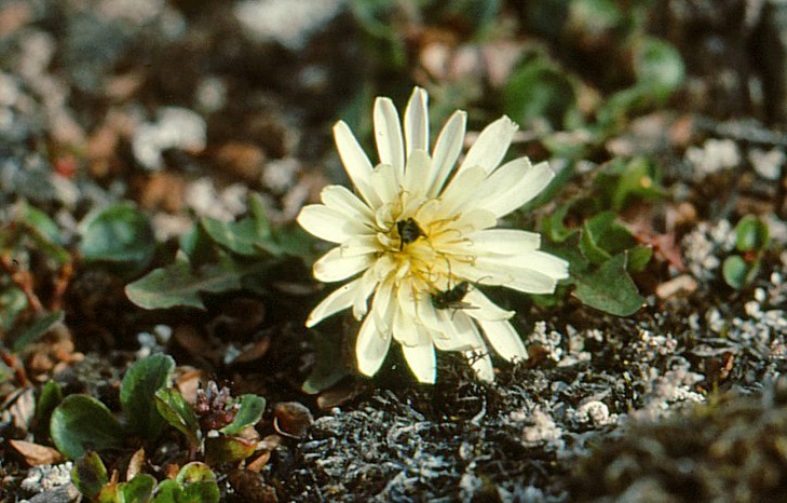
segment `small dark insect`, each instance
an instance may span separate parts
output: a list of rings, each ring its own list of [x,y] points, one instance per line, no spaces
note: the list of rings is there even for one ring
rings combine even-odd
[[[457,284],[453,287],[445,291],[439,291],[432,295],[432,303],[436,309],[460,309],[470,306],[462,301],[468,292],[469,288],[469,283],[464,281]]]
[[[400,237],[400,251],[403,249],[404,245],[414,242],[420,237],[425,236],[425,234],[416,221],[412,218],[407,218],[406,220],[396,221],[396,227]]]

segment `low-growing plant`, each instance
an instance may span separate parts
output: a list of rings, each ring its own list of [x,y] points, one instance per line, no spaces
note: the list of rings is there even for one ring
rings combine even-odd
[[[760,269],[762,257],[769,244],[770,238],[769,228],[765,222],[754,216],[749,215],[742,218],[735,227],[735,253],[729,256],[724,260],[722,270],[724,281],[734,289],[739,290],[750,284],[757,275]]]
[[[71,473],[72,481],[84,498],[91,502],[104,503],[217,503],[221,498],[215,475],[208,465],[200,462],[192,462],[183,466],[174,478],[157,483],[156,479],[148,474],[137,474],[126,482],[118,482],[118,472],[114,471],[110,476],[104,463],[95,451],[90,451],[76,461]]]
[[[288,255],[304,255],[309,246],[302,233],[294,228],[277,229],[272,227],[266,215],[260,196],[255,194],[249,199],[249,215],[234,222],[224,222],[206,216],[188,233],[181,238],[179,250],[172,264],[156,269],[126,286],[127,297],[135,304],[146,309],[165,309],[177,306],[183,306],[204,309],[203,295],[229,292],[256,285],[263,290],[268,276],[281,269],[281,265]]]

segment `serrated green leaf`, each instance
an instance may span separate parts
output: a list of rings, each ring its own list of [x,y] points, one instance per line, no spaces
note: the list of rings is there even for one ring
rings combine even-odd
[[[195,224],[190,230],[179,237],[179,251],[183,253],[187,258],[192,267],[195,268],[207,263],[214,262],[218,259],[217,251],[213,241],[201,225]]]
[[[90,500],[96,499],[99,495],[104,487],[109,481],[108,474],[105,466],[99,456],[95,451],[91,451],[83,456],[75,462],[71,472],[71,477],[72,481],[81,494],[86,498]]]
[[[33,321],[33,323],[23,329],[19,334],[14,336],[13,351],[16,352],[22,351],[26,346],[34,341],[39,337],[47,332],[56,325],[64,320],[64,311],[54,311],[56,312],[47,313]]]
[[[240,289],[242,276],[260,267],[260,264],[240,265],[226,258],[215,264],[206,264],[197,268],[192,268],[185,258],[181,258],[171,265],[157,269],[140,279],[126,286],[125,293],[134,304],[146,309],[164,309],[176,306],[184,306],[205,309],[201,296],[204,293],[221,293]]]
[[[176,388],[167,388],[165,389],[159,389],[155,394],[155,402],[158,411],[167,422],[186,436],[187,440],[192,447],[199,447],[200,439],[200,429],[198,420],[191,406]]]
[[[628,316],[639,310],[644,303],[644,298],[640,296],[634,283],[626,271],[626,254],[619,254],[606,261],[597,270],[572,272],[572,278],[576,287],[572,294],[586,305],[604,312],[618,316]]]
[[[736,237],[736,249],[741,252],[754,251],[761,251],[766,248],[770,239],[768,225],[757,217],[752,215],[747,215],[741,219],[735,227]]]
[[[122,426],[112,414],[106,406],[94,398],[86,395],[69,395],[54,410],[50,423],[50,434],[58,450],[69,459],[79,458],[89,451],[99,451],[107,449],[120,448],[123,444],[125,435]]]
[[[156,479],[152,476],[148,474],[139,474],[130,481],[119,485],[118,491],[119,501],[116,503],[148,503],[152,497],[153,491],[156,485]]]
[[[244,219],[237,222],[226,222],[208,217],[201,218],[201,224],[203,228],[213,241],[234,253],[245,256],[253,256],[258,255],[258,249],[255,245],[259,240],[257,233],[257,229],[256,222],[251,219]]]
[[[266,401],[263,397],[251,394],[245,394],[237,398],[234,403],[240,405],[233,422],[223,427],[220,431],[228,435],[234,435],[239,433],[248,426],[254,426],[260,419],[265,409]]]
[[[175,367],[175,362],[173,358],[167,355],[158,354],[138,361],[131,366],[126,373],[121,383],[120,398],[124,416],[131,431],[142,435],[149,440],[154,440],[161,432],[166,422],[157,409],[155,401],[155,393],[168,385]]]
[[[128,203],[120,203],[89,215],[81,225],[82,229],[82,239],[79,248],[84,260],[117,263],[132,263],[139,267],[144,267],[150,260],[155,252],[156,244],[152,227],[147,217]]]

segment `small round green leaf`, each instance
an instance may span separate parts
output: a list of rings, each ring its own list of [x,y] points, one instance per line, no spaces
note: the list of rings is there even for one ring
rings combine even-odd
[[[118,492],[122,499],[120,500],[124,503],[149,503],[156,484],[156,479],[152,476],[148,474],[139,474],[130,481],[119,486]]]
[[[736,249],[742,252],[753,251],[761,251],[766,248],[770,238],[767,224],[755,216],[751,215],[747,215],[740,220],[736,226],[735,230],[736,234]]]
[[[257,395],[250,394],[246,394],[237,398],[235,402],[240,406],[233,421],[221,429],[221,432],[231,436],[239,433],[248,426],[254,426],[261,418],[265,408],[266,402],[264,398]]]
[[[86,395],[70,395],[64,399],[58,407],[53,412],[50,425],[50,434],[58,450],[67,458],[74,459],[81,457],[88,451],[97,451],[122,447],[124,440],[124,432],[122,426],[112,414],[106,406],[96,399]]]
[[[750,265],[739,255],[734,255],[726,258],[723,264],[722,269],[723,278],[728,285],[737,290],[744,288],[751,271]]]
[[[154,254],[156,245],[152,227],[146,216],[129,204],[116,204],[96,213],[90,214],[82,224],[82,238],[80,249],[83,258],[88,261],[98,261],[116,263],[133,263],[141,267],[147,264]]]

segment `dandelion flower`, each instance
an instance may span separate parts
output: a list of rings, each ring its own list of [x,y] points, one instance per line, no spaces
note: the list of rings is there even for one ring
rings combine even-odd
[[[321,192],[321,204],[304,206],[297,219],[300,225],[313,235],[338,245],[314,263],[314,277],[321,282],[349,281],[328,295],[311,313],[305,325],[311,326],[347,308],[360,323],[355,349],[358,371],[371,377],[383,363],[393,339],[400,344],[409,367],[420,382],[433,383],[436,377],[435,349],[464,352],[480,379],[493,380],[493,369],[486,342],[506,361],[526,360],[527,354],[521,338],[508,320],[515,314],[494,304],[478,287],[503,286],[517,291],[540,294],[553,292],[558,280],[568,278],[568,263],[540,250],[540,234],[520,230],[495,228],[497,221],[539,194],[555,175],[545,162],[533,166],[526,156],[500,165],[518,127],[505,115],[485,128],[460,163],[466,124],[466,113],[458,110],[446,121],[431,151],[426,91],[415,87],[407,105],[402,124],[391,99],[380,97],[375,102],[373,116],[379,163],[374,167],[345,122],[338,122],[333,129],[337,150],[356,192],[333,184]]]

